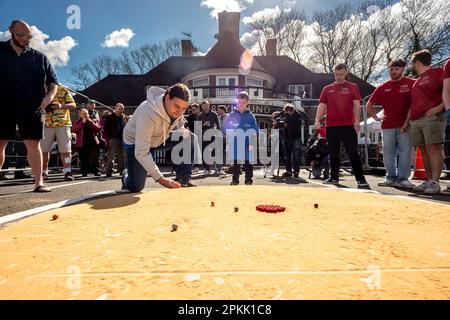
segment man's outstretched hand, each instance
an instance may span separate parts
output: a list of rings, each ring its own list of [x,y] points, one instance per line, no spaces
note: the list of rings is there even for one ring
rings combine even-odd
[[[181,184],[180,183],[175,181],[171,179],[167,179],[163,177],[156,181],[161,185],[165,187],[170,189],[181,188]]]

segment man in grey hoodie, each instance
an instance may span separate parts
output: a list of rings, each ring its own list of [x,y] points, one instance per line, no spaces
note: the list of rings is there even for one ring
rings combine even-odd
[[[150,88],[147,93],[147,100],[142,103],[136,110],[131,119],[124,128],[123,138],[127,156],[127,170],[125,170],[122,178],[123,188],[132,192],[139,192],[144,189],[146,180],[148,174],[158,183],[167,188],[177,188],[194,186],[189,180],[192,173],[192,162],[188,164],[183,163],[177,167],[177,181],[165,178],[154,161],[153,156],[154,152],[161,150],[168,150],[173,148],[179,142],[175,141],[171,141],[170,136],[173,131],[178,130],[183,131],[183,138],[188,138],[192,141],[196,140],[193,134],[184,128],[184,122],[183,115],[188,107],[190,95],[189,89],[184,84],[176,84],[166,91],[160,88],[154,87]]]

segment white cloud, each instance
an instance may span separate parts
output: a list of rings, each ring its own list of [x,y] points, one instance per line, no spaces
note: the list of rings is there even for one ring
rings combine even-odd
[[[102,45],[102,47],[110,48],[117,47],[127,47],[129,46],[129,42],[135,35],[133,31],[131,29],[127,28],[122,28],[121,30],[112,32],[112,33],[106,36],[104,42],[100,45]]]
[[[49,59],[53,66],[58,67],[65,67],[68,63],[70,59],[69,52],[77,46],[76,42],[71,36],[67,36],[58,40],[49,40],[50,37],[35,26],[31,26],[31,30],[33,37],[30,43],[31,47],[45,54]],[[11,36],[9,30],[4,32],[0,32],[0,41],[10,40]]]
[[[281,10],[279,6],[275,6],[274,8],[266,8],[256,12],[249,16],[243,18],[243,23],[247,25],[253,23],[254,21],[258,21],[272,17],[277,16],[281,13]]]
[[[248,5],[253,4],[254,0],[202,0],[200,5],[206,7],[211,10],[210,15],[215,18],[217,18],[219,12],[225,11],[234,12],[240,12],[246,9]]]

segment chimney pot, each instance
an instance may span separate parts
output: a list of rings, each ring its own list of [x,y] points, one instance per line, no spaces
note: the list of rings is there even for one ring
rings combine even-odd
[[[240,20],[241,14],[238,12],[230,12],[224,11],[218,14],[219,26],[219,37],[223,36],[224,35],[229,34],[233,35],[236,39],[239,39],[240,29]]]
[[[266,56],[277,56],[277,40],[275,39],[267,39],[266,46]]]
[[[182,54],[183,57],[193,56],[194,49],[193,44],[191,40],[185,39],[187,40],[181,40]]]

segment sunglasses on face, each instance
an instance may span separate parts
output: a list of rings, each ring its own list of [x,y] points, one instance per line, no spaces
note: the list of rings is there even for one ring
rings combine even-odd
[[[34,37],[32,35],[26,34],[22,32],[15,32],[15,34],[16,36],[21,38],[25,37],[29,40],[30,40]]]

